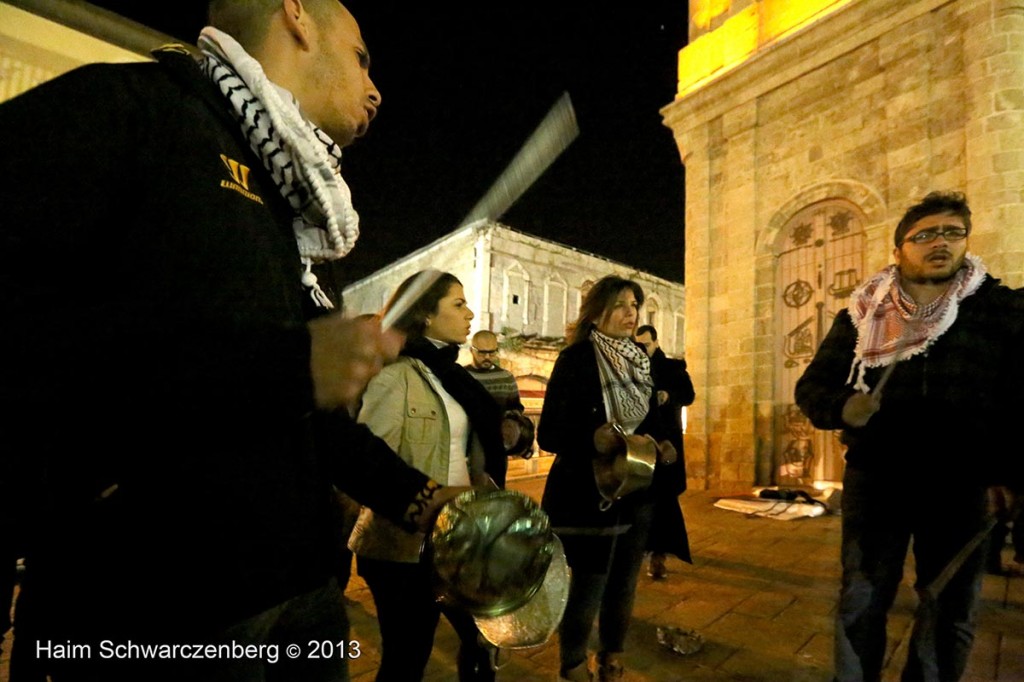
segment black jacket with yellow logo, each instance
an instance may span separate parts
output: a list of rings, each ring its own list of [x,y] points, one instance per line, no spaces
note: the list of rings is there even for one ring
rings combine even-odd
[[[129,633],[189,633],[181,626],[216,627],[323,584],[331,571],[330,481],[389,516],[399,517],[426,479],[405,466],[366,430],[338,416],[314,414],[301,272],[290,210],[249,148],[222,98],[185,53],[162,53],[157,64],[86,66],[0,105],[0,279],[3,320],[0,493],[16,514],[44,614],[73,636],[77,625],[95,636],[108,615],[111,627],[130,622]],[[342,451],[318,450],[312,419],[320,419]]]

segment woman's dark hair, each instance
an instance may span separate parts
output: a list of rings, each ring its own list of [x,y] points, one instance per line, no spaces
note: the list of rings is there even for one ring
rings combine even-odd
[[[589,338],[590,331],[596,327],[596,323],[608,310],[614,303],[619,293],[626,289],[630,289],[633,293],[639,307],[644,303],[644,293],[640,285],[634,281],[611,275],[603,278],[594,284],[584,297],[577,320],[572,326],[569,336],[570,343],[576,343]]]
[[[409,340],[423,336],[426,326],[427,316],[438,312],[439,301],[446,296],[453,285],[461,285],[460,280],[450,273],[441,273],[428,289],[424,292],[394,324],[395,329],[404,333]],[[404,280],[397,288],[384,308],[381,314],[386,314],[423,271],[421,271]]]

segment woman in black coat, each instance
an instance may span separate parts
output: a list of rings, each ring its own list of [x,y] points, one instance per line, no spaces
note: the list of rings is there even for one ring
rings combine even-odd
[[[585,297],[571,338],[572,344],[560,353],[548,385],[537,435],[540,447],[557,455],[547,479],[542,503],[563,543],[572,573],[570,593],[560,632],[561,678],[572,682],[592,680],[587,663],[587,645],[594,620],[600,612],[599,680],[622,680],[623,667],[620,659],[630,619],[636,585],[652,513],[653,500],[649,489],[636,491],[610,504],[602,498],[594,479],[593,460],[613,454],[621,442],[611,429],[614,422],[628,433],[649,434],[659,441],[659,464],[656,471],[677,458],[658,416],[649,360],[643,348],[632,340],[644,296],[639,284],[611,275],[597,282]]]

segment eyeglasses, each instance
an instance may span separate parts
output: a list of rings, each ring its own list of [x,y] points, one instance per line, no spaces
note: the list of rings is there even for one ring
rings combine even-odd
[[[952,242],[964,239],[968,234],[968,228],[950,225],[946,225],[925,229],[902,241],[910,241],[916,244],[926,244],[932,242],[941,235],[947,241]]]
[[[489,350],[485,350],[474,347],[471,347],[472,350],[477,353],[484,356],[493,355],[498,355],[498,349]]]

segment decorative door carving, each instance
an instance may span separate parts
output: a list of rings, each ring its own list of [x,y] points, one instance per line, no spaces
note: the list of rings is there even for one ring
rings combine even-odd
[[[836,314],[847,305],[850,294],[863,278],[864,258],[864,214],[857,206],[847,200],[831,199],[812,204],[799,211],[788,221],[779,235],[777,244],[776,317],[777,323],[775,477],[779,484],[808,484],[816,480],[835,481],[842,479],[844,449],[838,439],[838,433],[815,430],[795,404],[793,396],[795,385],[828,331]]]

